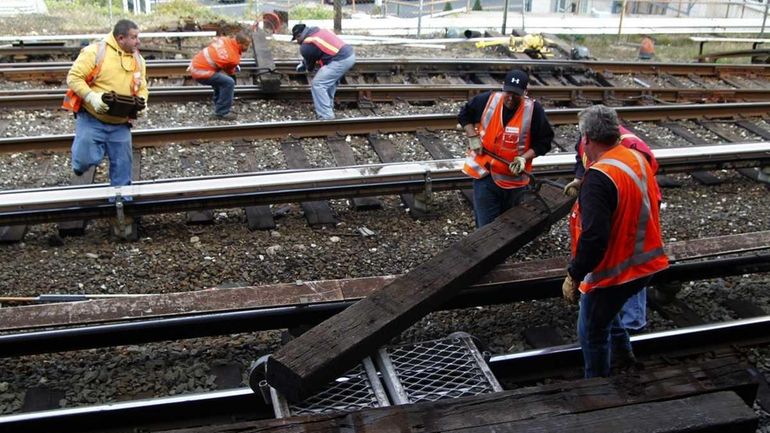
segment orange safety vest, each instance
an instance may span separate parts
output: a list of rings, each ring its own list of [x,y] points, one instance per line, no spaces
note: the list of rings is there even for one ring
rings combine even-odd
[[[654,174],[639,152],[635,152],[623,146],[616,146],[603,154],[601,159],[593,164],[591,170],[600,171],[609,177],[617,188],[618,205],[612,216],[612,230],[604,257],[597,267],[587,274],[580,284],[580,291],[587,294],[597,288],[620,285],[655,273],[668,267],[668,258],[663,249],[658,206],[654,205],[655,195],[655,186]],[[579,200],[573,206],[569,219],[569,226],[572,239],[571,251],[574,258],[582,231]]]
[[[345,42],[332,32],[326,29],[319,29],[318,31],[307,37],[303,40],[302,44],[312,44],[326,54],[332,56],[336,55],[345,44]],[[324,65],[319,59],[318,64]]]
[[[192,78],[197,79],[207,79],[211,77],[218,71],[224,68],[219,65],[232,64],[235,66],[240,63],[241,50],[236,40],[229,37],[219,37],[210,44],[195,55],[187,69],[191,74]],[[228,74],[232,71],[224,71]]]
[[[516,112],[507,125],[503,125],[503,102],[504,92],[493,92],[490,96],[481,118],[481,122],[477,126],[483,150],[480,154],[469,150],[463,168],[463,172],[476,179],[480,179],[490,174],[495,183],[501,188],[510,189],[522,187],[529,184],[532,162],[528,161],[523,172],[516,177],[510,172],[509,165],[516,156],[522,155],[530,148],[531,136],[530,132],[531,122],[534,106],[534,100],[525,97]]]
[[[658,171],[659,165],[652,151],[644,141],[629,130],[623,126],[619,126],[620,134],[619,144],[627,148],[639,151],[643,154],[650,165],[654,174]],[[578,154],[582,161],[584,167],[587,171],[593,163],[588,157],[585,151],[585,136],[583,136],[578,145]],[[659,202],[662,201],[662,193],[656,182],[655,184],[656,196]]]
[[[93,83],[100,72],[105,58],[106,50],[106,41],[102,40],[98,42],[95,60],[95,66],[88,75],[85,80],[89,87]],[[61,107],[76,114],[81,107],[83,98],[76,94],[74,90],[68,87]],[[138,49],[134,49],[133,55],[135,62],[133,74],[133,81],[131,89],[134,97],[138,92],[142,83],[141,71],[142,59]]]

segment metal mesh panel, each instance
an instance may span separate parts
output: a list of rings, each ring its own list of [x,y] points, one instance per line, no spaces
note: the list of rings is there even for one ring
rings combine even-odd
[[[298,404],[290,404],[289,409],[292,416],[338,412],[348,412],[360,409],[387,405],[387,402],[383,403],[378,397],[377,393],[373,387],[366,370],[363,365],[359,364],[337,380],[326,389]]]
[[[480,364],[481,360],[474,345],[466,338],[448,338],[446,339],[423,342],[413,345],[387,348],[386,352],[395,375],[409,403],[415,403],[423,401],[434,401],[446,398],[455,398],[493,392],[500,386],[491,382]]]

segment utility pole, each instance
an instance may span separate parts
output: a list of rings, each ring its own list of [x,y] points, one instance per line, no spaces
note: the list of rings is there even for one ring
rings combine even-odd
[[[504,4],[503,19],[502,25],[501,32],[504,36],[506,34],[507,14],[508,14],[509,0],[505,0]]]
[[[341,32],[342,10],[342,0],[333,0],[334,18],[334,25],[333,23],[335,33],[340,34]]]
[[[622,8],[620,12],[620,17],[618,33],[618,42],[620,42],[622,29],[623,20],[626,8],[626,0],[623,0],[622,4]]]
[[[418,26],[417,24],[417,38],[421,38],[421,22],[423,11],[423,0],[420,0],[419,3]]]
[[[526,33],[525,24],[525,9],[526,3],[525,5],[526,0],[522,0],[521,4],[522,8],[521,10],[522,26],[522,32],[525,33]]]

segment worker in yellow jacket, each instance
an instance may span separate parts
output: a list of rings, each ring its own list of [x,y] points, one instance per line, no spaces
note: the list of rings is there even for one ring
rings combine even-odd
[[[76,122],[75,136],[72,147],[72,167],[75,174],[80,176],[91,167],[99,164],[106,153],[109,159],[110,184],[114,186],[130,185],[132,177],[132,153],[131,124],[128,116],[108,114],[109,107],[102,97],[105,93],[113,91],[119,95],[141,97],[143,102],[137,115],[141,116],[145,111],[148,94],[145,62],[138,50],[140,44],[138,26],[132,21],[124,19],[117,22],[111,34],[106,35],[104,39],[83,48],[67,75],[68,92],[62,107],[75,112]]]

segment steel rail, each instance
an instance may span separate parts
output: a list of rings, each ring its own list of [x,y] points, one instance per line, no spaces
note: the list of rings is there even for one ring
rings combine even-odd
[[[463,159],[368,165],[298,171],[279,171],[156,181],[145,181],[122,187],[91,185],[3,191],[0,195],[0,225],[28,224],[109,217],[116,215],[118,202],[123,212],[133,216],[191,210],[238,207],[251,205],[324,199],[371,196],[424,191],[428,185],[434,191],[457,189],[469,186],[471,180],[461,172]],[[744,168],[770,164],[770,142],[769,142],[654,150],[662,173],[699,169]],[[534,162],[534,174],[546,176],[562,176],[571,175],[574,163],[574,153],[563,153],[539,157]],[[131,197],[131,201],[124,201],[122,197]]]
[[[742,88],[738,89],[728,87],[708,89],[649,87],[551,86],[530,85],[529,94],[543,102],[566,103],[585,101],[608,103],[641,104],[653,102],[675,103],[692,102],[758,102],[770,100],[770,87],[763,89]],[[337,87],[336,99],[342,102],[355,103],[363,100],[371,102],[458,100],[466,100],[481,92],[498,89],[500,87],[483,84],[462,84],[458,85],[438,84],[368,84],[364,85],[341,85]],[[42,109],[60,107],[65,89],[39,89],[28,91],[18,90],[0,91],[0,108]],[[311,102],[310,85],[282,86],[279,93],[265,91],[259,86],[240,86],[235,87],[235,97],[239,99],[272,99]],[[210,99],[213,93],[211,87],[191,86],[151,88],[152,100],[158,102],[177,102],[204,101]]]
[[[227,390],[73,408],[0,416],[0,429],[7,433],[41,431],[55,431],[59,433],[70,433],[86,431],[125,431],[179,428],[227,422],[274,418],[273,411],[261,396],[246,387]],[[637,356],[649,357],[677,353],[687,350],[691,353],[705,353],[721,347],[760,345],[770,343],[770,315],[755,318],[698,326],[633,336],[631,338]],[[573,344],[515,353],[492,356],[488,364],[496,378],[509,381],[526,380],[532,376],[545,377],[552,371],[562,371],[566,368],[580,366],[582,362],[579,345]]]
[[[349,299],[343,301],[302,303],[251,309],[136,320],[127,322],[12,333],[0,335],[0,358],[136,344],[288,328],[319,323],[354,304],[358,299]],[[465,288],[454,298],[448,301],[439,309],[453,309],[549,298],[561,296],[562,276],[539,279],[511,281],[504,280],[478,287]],[[673,263],[670,268],[656,275],[654,282],[658,284],[674,281],[678,282],[770,271],[770,254],[756,253],[742,256],[710,259],[702,261]]]
[[[456,114],[430,114],[401,116],[345,118],[328,121],[297,121],[262,123],[248,123],[203,127],[183,127],[132,131],[133,147],[143,147],[164,145],[170,142],[201,140],[223,141],[247,138],[256,139],[323,137],[338,134],[353,135],[375,133],[413,132],[422,129],[455,129],[457,124]],[[765,102],[665,105],[624,107],[615,108],[620,117],[627,121],[684,120],[708,116],[732,119],[737,116],[762,117],[770,113],[770,101]],[[45,136],[0,138],[0,152],[49,151],[70,151],[74,134]],[[576,108],[545,109],[551,124],[558,125],[575,124],[580,109]]]
[[[770,76],[770,70],[767,65],[759,64],[683,63],[599,61],[559,60],[538,60],[458,58],[438,59],[376,58],[378,59],[358,59],[350,74],[462,73],[504,74],[514,66],[533,72],[555,70],[578,73],[590,70],[602,73],[609,72],[614,74],[679,75],[695,74],[701,76],[719,77],[726,75],[738,75],[760,77]],[[0,77],[12,81],[27,81],[38,76],[50,79],[57,77],[62,83],[72,64],[67,62],[38,62],[34,63],[0,63]],[[189,75],[186,70],[190,60],[149,60],[147,64],[148,78],[173,77],[185,77]],[[276,72],[295,75],[296,59],[275,59]],[[242,60],[243,74],[254,70],[257,66],[253,58],[247,58]]]

